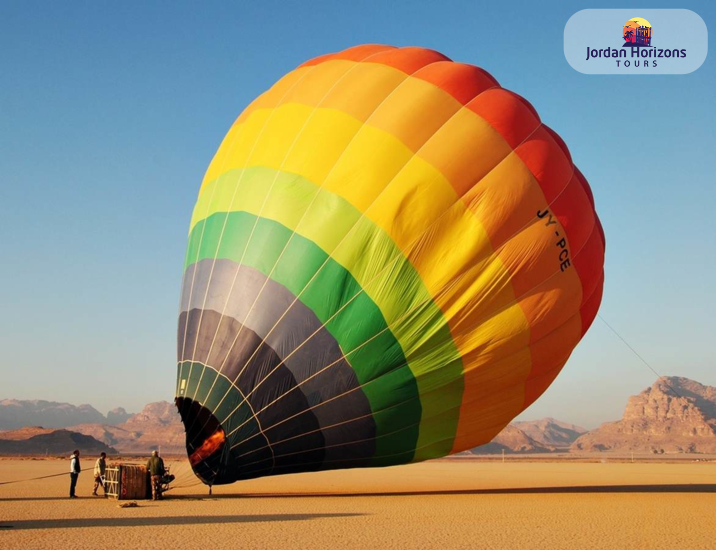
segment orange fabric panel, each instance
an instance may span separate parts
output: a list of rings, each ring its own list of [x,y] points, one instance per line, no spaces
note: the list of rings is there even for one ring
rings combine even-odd
[[[551,204],[550,209],[556,216],[563,228],[569,241],[570,251],[570,256],[576,255],[586,242],[594,228],[595,213],[583,188],[574,175],[570,182],[561,194]]]
[[[443,174],[455,191],[456,195],[462,198],[467,205],[473,200],[466,196],[483,185],[483,178],[499,167],[501,163],[511,152],[509,145],[502,140],[497,131],[487,123],[478,118],[466,108],[457,111],[423,146],[419,155]]]
[[[600,235],[602,244],[603,251],[605,252],[606,248],[605,234],[604,233],[603,227],[599,218],[598,216],[596,219],[597,229]]]
[[[544,124],[544,128],[546,131],[552,138],[559,148],[560,148],[570,164],[573,164],[570,152],[566,144],[561,137],[552,129],[548,126]]]
[[[532,361],[532,367],[528,380],[541,377],[545,373],[552,371],[555,367],[564,363],[582,336],[582,316],[578,313],[573,315],[564,323],[558,327],[530,345],[530,350]]]
[[[593,209],[595,208],[595,203],[592,190],[582,172],[575,166],[574,168],[575,172],[575,176],[578,180],[582,186],[588,198]],[[605,248],[605,237],[602,225],[595,211],[595,221],[597,225],[597,230],[600,236],[603,248]]]
[[[481,221],[500,260],[510,274],[510,283],[521,305],[535,338],[555,328],[554,322],[542,323],[543,319],[563,321],[551,307],[567,307],[567,315],[572,315],[580,306],[581,286],[577,272],[573,269],[562,270],[560,255],[563,248],[560,244],[566,234],[565,228],[556,218],[550,226],[547,219],[541,219],[536,216],[537,212],[546,208],[546,201],[533,175],[516,154],[511,154],[465,196],[470,198],[470,208]],[[589,204],[579,185],[575,184],[575,189],[580,193],[584,203]],[[545,296],[539,296],[535,289],[543,291]]]
[[[552,203],[568,184],[573,176],[573,166],[570,160],[555,141],[549,131],[542,125],[523,143],[514,150],[528,167],[539,183],[548,204]]]
[[[304,69],[300,81],[291,84],[291,89],[283,85],[283,81],[263,95],[240,115],[235,124],[242,123],[258,108],[276,109],[279,104],[294,103],[317,108],[333,109],[350,116],[361,122],[366,122],[380,105],[390,96],[400,88],[405,95],[412,87],[408,85],[406,90],[408,75],[382,66],[377,70],[375,65],[363,64],[333,63],[314,69]],[[355,90],[361,89],[361,101],[356,101]]]
[[[581,284],[575,270],[567,270],[561,273],[557,267],[557,272],[551,277],[528,291],[519,302],[530,324],[530,342],[534,342],[556,329],[570,318],[574,313],[578,311],[581,304],[582,294]]]
[[[523,410],[530,406],[538,398],[543,394],[546,389],[550,386],[566,363],[566,358],[563,362],[557,365],[552,369],[536,377],[528,379],[525,384]]]
[[[433,84],[452,96],[462,104],[466,104],[476,96],[488,88],[499,87],[498,81],[486,71],[473,65],[453,62],[444,55],[432,50],[413,47],[399,48],[377,45],[369,45],[352,48],[341,52],[321,56],[302,64],[299,68],[311,66],[332,60],[340,60],[363,61],[373,63],[381,63],[409,74]]]
[[[401,142],[413,152],[419,151],[424,144],[433,137],[436,132],[460,110],[461,105],[451,97],[438,88],[431,84],[411,78],[405,85],[399,86],[382,101],[369,120],[370,125],[385,131],[392,136],[399,138]]]
[[[602,275],[602,267],[604,263],[604,250],[600,234],[596,227],[583,247],[574,257],[572,263],[579,274],[582,282],[583,292],[583,298],[582,305],[592,294]]]
[[[585,177],[582,173],[577,166],[574,166],[575,177],[578,179],[588,197],[590,203],[594,208],[595,203],[592,191]]]
[[[486,121],[501,134],[503,138],[513,149],[525,140],[540,124],[540,120],[532,106],[516,94],[504,89],[498,88],[485,91],[468,104],[468,108]]]
[[[438,52],[427,49],[415,47],[407,47],[390,50],[386,50],[371,56],[366,61],[373,63],[380,63],[395,68],[408,74],[412,74],[421,68],[432,63],[451,60]]]
[[[591,325],[597,314],[602,298],[604,278],[603,272],[597,283],[595,290],[589,299],[585,302],[580,311],[582,320],[582,334],[585,334]]]
[[[374,44],[367,44],[349,48],[340,52],[322,55],[305,62],[298,67],[303,67],[316,65],[334,59],[339,59],[357,61],[361,61],[371,56],[383,51],[397,49],[392,46]]]
[[[431,63],[418,71],[413,76],[431,83],[438,87],[452,96],[459,102],[464,105],[489,88],[499,87],[498,83],[489,73],[475,66],[447,61]]]
[[[535,220],[537,211],[545,204],[544,198],[532,174],[516,154],[510,152],[486,174],[464,197],[470,209],[481,222],[490,237],[491,242],[495,248],[502,246]],[[502,153],[510,151],[506,144]]]
[[[504,356],[501,349],[497,347],[491,349],[478,349],[462,357],[465,368],[464,377],[466,390],[463,394],[463,399],[460,411],[460,418],[451,453],[459,452],[490,441],[522,410],[525,397],[524,390],[524,382],[530,370],[530,357],[527,347],[519,347],[516,352]]]

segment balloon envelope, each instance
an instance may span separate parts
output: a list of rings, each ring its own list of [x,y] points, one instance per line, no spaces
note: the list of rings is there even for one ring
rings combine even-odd
[[[368,45],[313,59],[289,73],[247,107],[231,127],[206,172],[191,221],[179,317],[176,401],[187,431],[187,448],[195,473],[209,485],[262,476],[326,469],[391,465],[436,458],[486,443],[548,388],[596,316],[603,285],[604,238],[588,185],[561,139],[542,122],[528,101],[500,87],[493,77],[475,66],[453,62],[434,50]]]

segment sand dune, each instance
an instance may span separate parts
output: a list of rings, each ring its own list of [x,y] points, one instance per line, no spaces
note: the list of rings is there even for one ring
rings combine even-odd
[[[84,497],[73,501],[66,499],[68,480],[65,476],[20,484],[0,485],[0,548],[70,548],[85,547],[134,548],[158,547],[167,548],[225,547],[248,548],[621,548],[712,547],[716,530],[716,463],[651,464],[542,462],[482,462],[470,460],[446,460],[393,468],[314,473],[261,479],[216,488],[210,498],[204,485],[194,485],[186,461],[172,464],[180,486],[163,502],[139,501],[140,508],[119,509],[116,501],[91,498],[91,472],[82,473],[77,491]],[[66,465],[64,461],[0,460],[0,482],[62,472]]]

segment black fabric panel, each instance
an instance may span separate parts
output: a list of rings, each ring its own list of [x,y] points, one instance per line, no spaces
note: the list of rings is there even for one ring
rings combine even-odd
[[[182,311],[179,321],[179,354],[211,366],[232,380],[238,377],[238,385],[242,392],[250,392],[259,385],[249,401],[272,444],[301,434],[299,439],[282,442],[275,455],[290,454],[301,450],[301,456],[276,459],[282,463],[297,459],[303,462],[319,445],[315,442],[320,440],[325,460],[355,459],[357,465],[367,465],[375,451],[375,425],[368,400],[360,388],[355,373],[332,336],[306,306],[298,300],[282,319],[281,314],[293,303],[293,297],[285,288],[269,280],[260,300],[261,307],[254,307],[255,314],[248,315],[254,326],[271,335],[271,339],[282,352],[280,356],[249,327],[228,316],[221,317],[216,311],[192,309],[187,323],[187,313]],[[258,293],[265,280],[264,275],[242,265],[244,282]],[[208,264],[199,265],[193,295],[204,298]],[[215,275],[231,267],[235,273],[236,263],[221,267],[217,264]],[[238,295],[254,301],[245,286]],[[245,454],[253,450],[240,445],[235,449]],[[238,311],[239,305],[230,303],[226,310]],[[246,460],[258,460],[258,452],[246,456]],[[195,334],[201,318],[200,334]],[[194,274],[188,273],[187,280],[191,281]],[[186,333],[186,348],[182,343]],[[221,278],[212,280],[212,286]],[[271,306],[269,299],[277,302]]]
[[[263,427],[265,421],[278,421],[288,419],[267,435],[272,448],[274,443],[298,435],[302,436],[283,445],[281,454],[306,451],[312,461],[321,462],[324,457],[324,439],[315,416],[311,411],[306,411],[309,407],[306,397],[299,390],[289,391],[297,386],[290,371],[282,364],[280,359],[270,347],[262,344],[262,340],[251,330],[240,325],[235,319],[224,317],[213,311],[204,311],[201,322],[200,333],[196,334],[201,314],[200,310],[192,310],[189,317],[187,343],[193,343],[197,338],[202,349],[207,349],[218,327],[220,333],[232,334],[231,341],[236,340],[220,372],[234,382],[255,412],[282,395],[287,394],[281,400],[281,406],[273,407],[274,413],[259,420],[259,425]],[[232,449],[232,457],[255,449],[254,437],[250,445],[244,446],[240,443]],[[252,453],[239,459],[238,470],[242,471],[242,464],[257,461],[257,453]],[[277,458],[275,463],[290,464],[291,457]],[[294,418],[289,418],[302,412]]]
[[[370,404],[361,390],[356,375],[334,338],[312,311],[286,288],[250,266],[237,264],[228,260],[204,260],[186,268],[181,306],[182,311],[200,309],[222,311],[259,336],[282,359],[307,400],[311,407],[342,394],[347,394],[312,411],[323,429],[361,417],[363,418],[349,424],[351,431],[347,439],[342,438],[345,430],[328,430],[323,434],[326,439],[326,459],[331,459],[335,453],[341,457],[348,451],[333,445],[359,439],[371,440],[375,435],[375,426],[371,416]],[[178,355],[219,368],[238,333],[226,329],[223,323],[214,341],[214,330],[205,335],[204,326],[195,350],[193,330],[189,334],[186,348],[180,343]],[[260,415],[261,424],[270,427],[280,420],[283,412],[274,410],[284,406],[282,400]],[[374,445],[368,441],[362,446],[352,446],[352,457],[369,459],[374,452]],[[183,340],[186,316],[183,312],[179,324],[179,341]],[[252,345],[240,334],[241,346]],[[229,357],[227,364],[235,361],[237,357]]]

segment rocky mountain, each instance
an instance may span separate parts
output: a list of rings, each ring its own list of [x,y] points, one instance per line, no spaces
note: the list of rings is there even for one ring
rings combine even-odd
[[[162,452],[177,453],[186,453],[185,446],[184,428],[174,404],[164,401],[147,404],[141,412],[131,416],[125,422],[112,426],[112,425],[96,423],[80,424],[72,427],[72,430],[91,436],[107,444],[115,447],[124,453],[147,453],[154,449],[161,447]]]
[[[541,445],[557,449],[569,447],[577,438],[588,431],[584,428],[548,417],[538,420],[513,422],[512,425]]]
[[[50,428],[44,428],[40,426],[30,426],[15,430],[0,432],[0,440],[26,440],[32,437],[39,435],[52,433],[57,430]]]
[[[101,451],[111,455],[119,454],[117,450],[90,436],[63,429],[48,429],[40,427],[33,427],[14,431],[0,432],[0,455],[58,455],[69,456],[75,449],[79,449],[82,454],[98,455]]]
[[[673,377],[662,377],[640,394],[630,397],[621,421],[604,423],[598,428],[579,437],[570,447],[575,451],[627,451],[716,453],[716,387],[703,385],[687,378]]]
[[[67,403],[56,402],[41,400],[26,400],[4,399],[0,401],[0,430],[12,430],[28,426],[43,426],[47,428],[64,428],[83,423],[97,423],[113,425],[126,421],[130,415],[122,408],[114,409],[106,417],[92,406],[85,404],[77,406]]]

